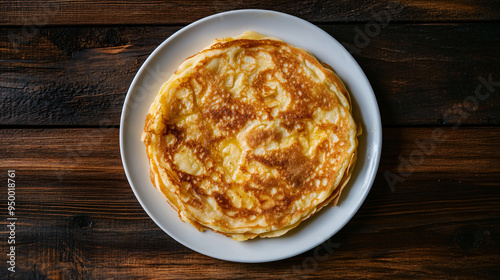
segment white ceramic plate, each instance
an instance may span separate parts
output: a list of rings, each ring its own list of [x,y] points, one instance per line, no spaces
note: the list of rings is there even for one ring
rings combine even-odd
[[[136,75],[128,91],[122,111],[120,131],[120,145],[123,164],[129,182],[139,202],[155,223],[174,239],[189,248],[205,255],[220,259],[239,262],[264,262],[278,260],[294,256],[313,248],[325,241],[340,230],[354,215],[365,199],[374,180],[380,159],[382,130],[379,110],[372,88],[360,67],[344,47],[328,34],[313,24],[293,16],[277,12],[264,10],[236,10],[218,14],[201,19],[176,32],[160,45],[146,60]],[[192,226],[181,221],[175,212],[151,183],[149,176],[149,167],[145,148],[140,138],[148,110],[162,83],[166,81],[184,59],[196,53],[211,43],[214,38],[237,35],[250,30],[276,37],[292,45],[308,50],[320,60],[332,66],[351,92],[355,118],[362,122],[363,133],[359,140],[358,160],[351,179],[336,207],[327,207],[282,237],[238,242],[219,234],[208,231],[201,233]]]

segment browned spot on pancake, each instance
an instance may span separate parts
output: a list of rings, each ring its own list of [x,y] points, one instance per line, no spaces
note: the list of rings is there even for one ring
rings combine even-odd
[[[155,129],[154,128],[153,129],[155,116],[149,113],[148,113],[145,120],[145,124],[144,131],[145,133],[143,141],[146,146],[149,146],[151,143],[151,138],[153,134],[157,134]],[[161,132],[162,133],[164,133],[165,130]]]
[[[169,134],[174,136],[176,140],[180,142],[184,141],[186,135],[185,134],[185,129],[181,128],[174,124],[170,124],[165,126],[165,129],[162,135],[166,135]]]
[[[278,151],[274,151],[262,156],[254,154],[250,155],[250,159],[253,159],[261,163],[271,167],[275,167],[282,177],[294,187],[305,187],[304,183],[313,169],[313,162],[309,158],[302,154],[302,148],[300,144],[294,144],[289,147]]]
[[[304,122],[304,120],[312,119],[313,113],[305,108],[298,108],[295,110],[290,110],[284,111],[279,113],[278,117],[282,120],[280,124],[283,127],[289,131],[295,130],[299,131],[303,131],[305,127]]]
[[[234,45],[237,45],[245,49],[253,48],[254,47],[270,45],[270,46],[279,47],[283,45],[285,43],[273,40],[260,40],[242,39],[238,39],[240,40],[228,41],[230,42],[217,43],[211,46],[210,49],[226,48],[230,47]]]
[[[255,109],[250,105],[235,99],[229,94],[219,93],[209,97],[209,99],[201,110],[203,115],[211,121],[220,129],[227,132],[233,132],[242,128],[248,121],[256,118]]]
[[[211,150],[209,145],[203,145],[204,143],[200,141],[190,140],[186,141],[185,140],[185,144],[192,152],[197,158],[199,160],[202,162],[207,162],[211,157]]]
[[[170,115],[174,118],[182,114],[186,114],[187,111],[188,113],[188,109],[185,102],[184,103],[182,99],[177,98],[173,100],[170,106]]]
[[[260,204],[261,213],[259,214],[265,216],[266,220],[274,223],[292,206],[292,202],[296,200],[298,195],[301,195],[301,192],[297,190],[291,190],[287,187],[287,183],[281,178],[276,178],[272,176],[266,176],[259,174],[252,174],[250,180],[245,182],[243,188],[246,192],[251,193],[253,197],[257,198]],[[239,217],[249,217],[243,214],[247,213],[246,209],[240,209],[244,212]],[[272,206],[268,207],[263,207],[267,203],[272,203]]]
[[[212,195],[216,201],[217,203],[222,209],[229,210],[234,208],[230,200],[225,195],[218,192],[213,192]]]
[[[243,49],[243,53],[242,51],[243,56],[249,56],[254,58],[258,58],[257,57],[259,53],[259,51],[254,49]]]
[[[200,200],[193,195],[204,197],[208,195],[200,186],[200,181],[201,181],[200,177],[189,174],[180,170],[173,165],[172,168],[175,172],[178,178],[175,180],[181,187],[177,190],[185,195],[190,198],[190,199],[194,204],[189,203],[190,204],[195,207],[197,207],[195,204],[198,203],[202,204]]]
[[[276,92],[266,84],[271,81],[276,81],[276,79],[273,75],[274,71],[270,69],[259,72],[259,73],[254,79],[252,82],[252,86],[261,97],[269,97],[273,95],[275,95]]]
[[[290,196],[290,191],[286,190],[287,186],[286,182],[280,178],[276,178],[272,176],[267,176],[259,174],[251,174],[250,179],[246,181],[243,187],[245,191],[251,192],[256,198],[261,194],[272,195],[271,193],[273,188],[276,188],[278,195],[286,193]]]
[[[336,133],[338,132],[338,128],[337,124],[333,123],[326,122],[322,122],[317,124],[318,128],[319,128],[324,131],[330,131]]]
[[[173,162],[173,156],[178,148],[180,143],[184,141],[185,137],[185,130],[175,125],[166,125],[163,132],[160,136],[161,140],[159,144],[158,148],[162,153],[163,157],[161,158],[166,161],[170,164]],[[172,135],[175,140],[171,143],[167,143],[166,138],[168,135]]]
[[[293,145],[290,149],[285,149],[283,153],[279,153],[277,157],[275,157],[279,159],[280,166],[279,164],[278,169],[287,180],[294,186],[303,186],[304,181],[308,178],[313,166],[310,159],[302,154],[301,147],[297,145]]]
[[[312,118],[314,111],[318,108],[327,109],[331,109],[335,103],[335,97],[325,90],[324,86],[314,82],[308,77],[304,71],[300,72],[297,70],[302,68],[301,63],[297,57],[293,57],[290,53],[283,53],[276,51],[270,53],[274,62],[287,83],[282,83],[281,85],[289,95],[290,103],[287,109],[279,113],[277,117],[282,120],[280,125],[289,131],[296,131],[300,132],[304,130],[305,126],[304,121]]]
[[[246,140],[249,146],[253,148],[257,147],[262,144],[271,141],[278,141],[282,138],[280,132],[272,129],[266,129],[258,128],[253,130],[247,135]]]
[[[149,113],[148,113],[145,120],[145,128],[147,128],[151,125],[149,124],[150,122],[154,117],[154,115],[153,115]]]
[[[290,53],[282,53],[275,51],[271,53],[274,62],[277,66],[278,72],[279,70],[281,74],[286,80],[291,81],[296,80],[298,75],[297,70],[300,66],[300,62],[294,57],[290,56]]]
[[[240,208],[242,209],[239,209],[235,216],[236,217],[240,218],[244,218],[248,219],[249,217],[254,215],[258,215],[258,213],[256,211],[244,208]]]
[[[326,91],[323,87],[322,90],[319,92],[317,97],[314,103],[318,107],[326,111],[333,109],[334,107],[337,103],[335,99],[330,92]]]
[[[193,198],[188,201],[188,204],[196,208],[201,209],[204,207],[204,203],[200,200],[196,198]]]

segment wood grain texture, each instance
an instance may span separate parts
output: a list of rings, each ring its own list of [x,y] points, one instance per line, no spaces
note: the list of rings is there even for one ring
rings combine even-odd
[[[391,20],[396,21],[410,22],[421,21],[480,21],[497,20],[500,16],[500,9],[498,2],[494,0],[446,0],[437,2],[426,0],[364,1],[360,0],[348,1],[337,1],[333,0],[323,1],[286,1],[282,0],[269,2],[253,0],[248,1],[238,0],[217,0],[203,1],[199,0],[186,2],[178,1],[147,1],[143,0],[127,1],[84,1],[48,0],[44,1],[28,0],[9,1],[4,0],[0,2],[0,25],[67,25],[82,24],[87,25],[160,24],[186,24],[213,14],[230,10],[241,9],[269,9],[291,14],[313,22],[343,22],[348,21],[365,22],[375,19],[374,15],[387,11],[391,11]]]
[[[500,2],[496,0],[400,0],[390,1],[362,0],[263,1],[251,0],[168,1],[60,0],[0,0],[0,176],[4,194],[0,195],[2,230],[0,279],[454,279],[500,279],[500,89]],[[242,8],[272,9],[300,17],[317,25],[335,38],[350,51],[370,80],[379,105],[384,126],[382,156],[376,179],[366,201],[349,223],[325,243],[298,256],[273,263],[245,264],[222,261],[201,255],[174,241],[151,220],[136,199],[125,176],[119,152],[119,120],[125,95],[134,76],[147,57],[160,43],[187,24],[212,14]],[[7,172],[16,169],[16,274],[6,270],[7,236]]]
[[[487,125],[500,124],[500,75],[500,66],[497,62],[500,57],[500,24],[430,24],[426,25],[397,24],[380,26],[379,33],[370,33],[370,25],[319,25],[349,49],[370,80],[380,106],[383,123],[387,125],[450,125],[454,124]],[[38,29],[36,35],[15,46],[10,39],[18,36],[23,37],[23,28],[9,28],[0,30],[0,55],[3,59],[0,68],[0,125],[92,125],[97,126],[104,118],[114,125],[118,125],[124,99],[129,85],[137,71],[147,57],[158,45],[181,27],[92,27],[46,28]],[[484,98],[474,100],[475,90],[480,87],[479,95]],[[367,40],[360,39],[364,33]]]
[[[297,279],[322,278],[386,279],[390,278],[435,279],[499,279],[498,255],[500,250],[500,194],[498,190],[498,175],[500,171],[500,131],[497,127],[420,128],[384,128],[382,162],[372,190],[358,213],[341,231],[319,247],[287,260],[262,264],[241,264],[216,260],[194,252],[176,242],[155,225],[142,209],[133,194],[124,175],[119,152],[117,128],[0,129],[0,170],[16,169],[17,181],[16,195],[18,224],[17,233],[18,270],[15,275],[0,270],[1,279],[103,279],[107,278],[218,279]],[[391,188],[383,176],[387,171],[399,175],[400,156],[410,161],[416,150],[426,151],[423,162],[413,165],[413,173]],[[430,141],[435,145],[432,151],[418,143]],[[5,205],[5,196],[1,196],[1,203]],[[5,241],[1,248],[6,251]]]

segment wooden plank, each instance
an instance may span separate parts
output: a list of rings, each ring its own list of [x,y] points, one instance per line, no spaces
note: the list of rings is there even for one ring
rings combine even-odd
[[[132,27],[134,28],[54,28],[42,29],[32,42],[18,45],[16,50],[9,41],[8,36],[14,32],[21,36],[21,29],[1,29],[0,55],[3,59],[0,74],[1,124],[14,125],[98,125],[99,121],[110,120],[112,124],[118,125],[124,98],[131,82],[138,69],[151,52],[164,40],[180,27],[150,28]]]
[[[382,118],[384,125],[423,125],[462,124],[487,125],[500,123],[500,98],[498,94],[500,81],[500,66],[497,62],[500,54],[500,24],[457,24],[399,25],[382,27],[377,36],[370,37],[368,43],[360,44],[359,32],[366,32],[366,25],[326,25],[321,27],[349,49],[364,70],[371,82],[381,109]],[[0,125],[97,125],[104,120],[118,126],[125,94],[136,72],[150,53],[163,41],[181,27],[106,27],[76,28],[47,28],[39,30],[39,34],[15,49],[9,40],[11,34],[22,35],[22,28],[9,28],[0,30],[0,55],[3,59],[0,68]],[[478,86],[480,99],[474,97]]]
[[[16,169],[16,196],[18,221],[16,232],[16,276],[20,279],[38,278],[61,279],[143,278],[186,279],[240,279],[242,274],[247,279],[331,278],[370,278],[495,279],[499,277],[498,260],[500,256],[500,198],[498,176],[500,169],[499,130],[493,127],[475,128],[470,127],[448,128],[423,128],[387,128],[383,130],[384,140],[382,160],[377,178],[367,199],[357,214],[340,232],[316,249],[286,260],[263,264],[241,264],[216,260],[194,252],[177,243],[156,226],[142,209],[133,194],[124,175],[119,154],[117,128],[59,129],[0,129],[0,169],[5,173],[0,177],[6,179],[6,169]],[[398,173],[399,155],[409,160],[416,149],[425,154],[423,163],[414,164],[414,172],[391,189],[384,177],[385,172]],[[417,144],[425,141],[434,143],[434,150]],[[0,270],[0,277],[6,278],[8,271]],[[0,202],[5,205],[7,199],[3,195]]]
[[[500,66],[494,62],[500,60],[500,37],[496,35],[500,32],[500,24],[445,24],[441,25],[388,25],[375,30],[369,25],[338,29],[329,25],[324,29],[338,39],[354,56],[366,74],[376,94],[384,124],[401,125],[500,124],[500,118],[500,94]],[[370,33],[370,30],[381,32]]]
[[[142,0],[130,1],[87,1],[80,0],[74,1],[52,0],[41,1],[29,0],[20,0],[16,1],[0,1],[0,25],[87,25],[91,24],[96,25],[111,24],[115,25],[132,24],[187,24],[204,17],[224,11],[247,8],[274,10],[287,13],[315,22],[343,22],[348,21],[367,22],[375,19],[377,15],[387,16],[391,21],[430,21],[434,22],[457,21],[492,21],[500,19],[499,4],[494,0],[475,1],[471,0],[448,0],[436,2],[426,0],[410,1],[406,0],[385,2],[356,0],[352,1],[307,1],[303,0],[291,2],[282,0],[269,2],[253,0],[247,1],[238,0],[234,1],[225,0],[195,1],[146,1]]]

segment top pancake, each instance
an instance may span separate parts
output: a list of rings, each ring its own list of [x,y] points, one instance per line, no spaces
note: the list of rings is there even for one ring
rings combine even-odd
[[[254,32],[248,32],[238,37],[221,39],[183,62],[162,87],[151,107],[145,123],[142,139],[146,146],[151,168],[151,180],[176,210],[182,220],[202,230],[209,228],[238,240],[244,240],[258,236],[271,237],[282,235],[331,201],[335,204],[350,175],[356,155],[358,128],[352,116],[349,94],[337,76],[305,51],[273,38],[269,38]]]

